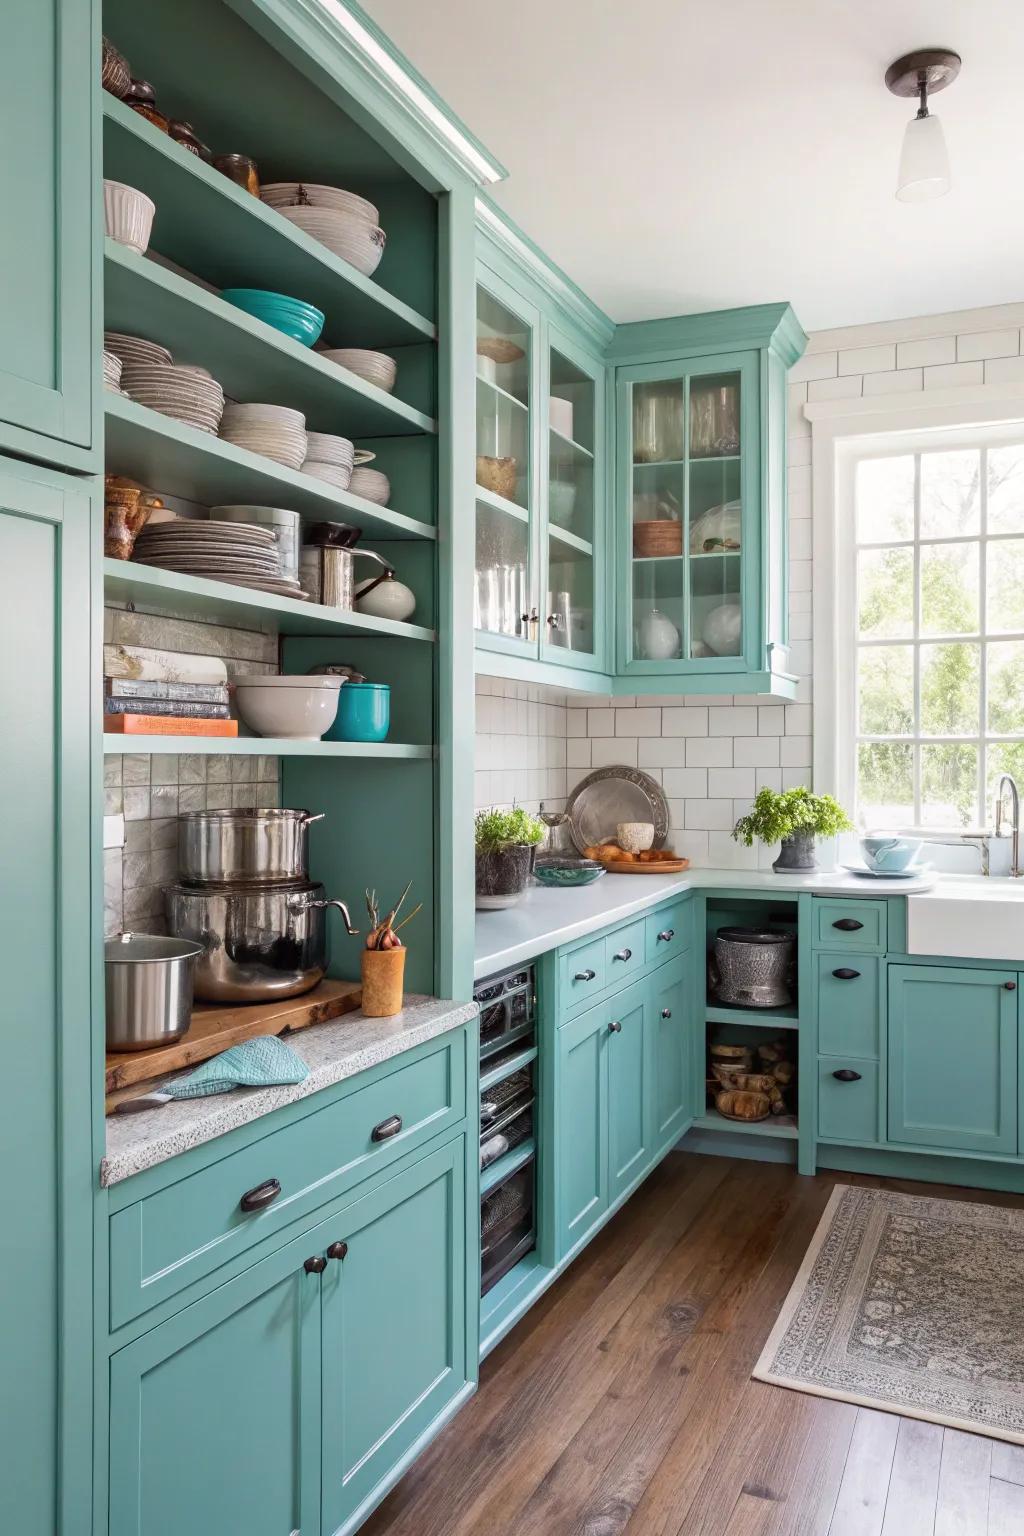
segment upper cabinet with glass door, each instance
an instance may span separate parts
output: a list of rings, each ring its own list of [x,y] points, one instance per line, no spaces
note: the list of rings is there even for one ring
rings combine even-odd
[[[802,352],[804,336],[786,305],[619,327],[611,351],[616,361],[617,485],[615,514],[618,582],[616,671],[632,692],[666,692],[677,678],[683,691],[766,693],[792,698],[796,685],[785,669],[788,634],[785,457],[786,411],[785,371]]]
[[[545,326],[547,425],[544,491],[546,509],[543,557],[544,599],[541,634],[543,660],[584,667],[593,666],[603,654],[604,607],[599,588],[604,479],[604,466],[598,456],[604,440],[603,372],[549,326]]]

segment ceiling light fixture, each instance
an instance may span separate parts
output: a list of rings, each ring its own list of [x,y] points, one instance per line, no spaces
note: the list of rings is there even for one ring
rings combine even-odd
[[[889,90],[900,97],[919,97],[919,111],[906,127],[899,164],[896,197],[902,201],[923,201],[945,195],[951,186],[949,161],[940,120],[928,111],[928,95],[944,89],[958,76],[962,60],[956,52],[946,49],[924,49],[912,52],[896,60],[886,71],[885,82]]]

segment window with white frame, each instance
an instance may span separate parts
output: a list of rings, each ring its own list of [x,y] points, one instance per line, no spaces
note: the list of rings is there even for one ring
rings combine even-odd
[[[986,432],[898,436],[857,451],[851,460],[837,570],[849,591],[838,591],[837,679],[847,690],[836,706],[844,713],[842,781],[852,787],[858,821],[863,825],[957,831],[990,823],[996,785],[1002,772],[1011,772],[1024,789],[1024,424],[1011,432]]]

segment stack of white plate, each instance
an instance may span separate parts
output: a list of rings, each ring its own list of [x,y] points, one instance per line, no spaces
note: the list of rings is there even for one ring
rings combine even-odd
[[[121,377],[122,392],[140,404],[206,433],[216,434],[224,408],[224,395],[220,384],[204,369],[191,365],[179,366],[164,362],[146,363],[124,361]]]
[[[279,547],[272,528],[219,520],[202,521],[180,518],[172,522],[145,526],[136,542],[132,559],[157,567],[305,600],[305,596],[297,581],[283,574]]]
[[[379,226],[354,213],[333,208],[300,205],[278,207],[278,212],[312,238],[352,265],[364,275],[371,276],[378,266],[383,255],[386,241],[385,233]]]
[[[307,432],[307,457],[302,467],[304,472],[335,485],[344,490],[348,488],[352,473],[355,453],[353,442],[344,437],[316,432]]]
[[[307,455],[307,439],[304,414],[293,409],[263,403],[238,403],[229,401],[225,407],[220,428],[221,438],[251,452],[266,457],[294,470],[299,469]]]
[[[114,353],[104,349],[102,354],[103,376],[104,387],[118,394],[122,392],[120,388],[120,381],[122,369],[122,359]]]
[[[172,353],[165,347],[141,337],[107,330],[104,334],[104,349],[120,358],[123,364],[172,364]]]
[[[352,473],[348,489],[353,494],[381,506],[387,506],[391,492],[389,477],[383,472],[363,466],[357,466]]]
[[[321,350],[318,355],[389,393],[393,390],[397,371],[397,364],[395,359],[385,354],[365,349],[338,348]]]

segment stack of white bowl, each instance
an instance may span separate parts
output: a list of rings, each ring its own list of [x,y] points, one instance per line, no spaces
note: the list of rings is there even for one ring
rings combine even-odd
[[[272,460],[294,470],[298,470],[307,456],[307,439],[304,414],[294,409],[263,403],[237,403],[230,400],[225,406],[220,428],[220,438],[239,447]]]
[[[353,442],[341,436],[316,432],[307,432],[307,457],[302,467],[304,472],[338,487],[347,491],[352,476],[355,453]]]
[[[365,349],[337,348],[320,350],[319,355],[330,362],[355,374],[362,379],[388,393],[393,390],[397,372],[397,364],[395,359],[385,354]]]
[[[369,468],[358,464],[354,469],[348,487],[351,493],[380,506],[387,506],[390,498],[391,488],[388,476],[381,471]]]
[[[261,200],[310,236],[347,261],[366,276],[373,275],[383,255],[387,237],[378,224],[379,210],[365,199],[342,189],[320,184],[287,182],[265,184],[260,191]]]
[[[123,364],[121,358],[111,351],[104,349],[102,355],[103,377],[104,387],[118,394],[122,393],[120,386],[120,381]]]
[[[163,363],[169,365],[173,362],[171,351],[161,345],[144,338],[108,330],[104,334],[104,350],[121,359],[123,365]]]

